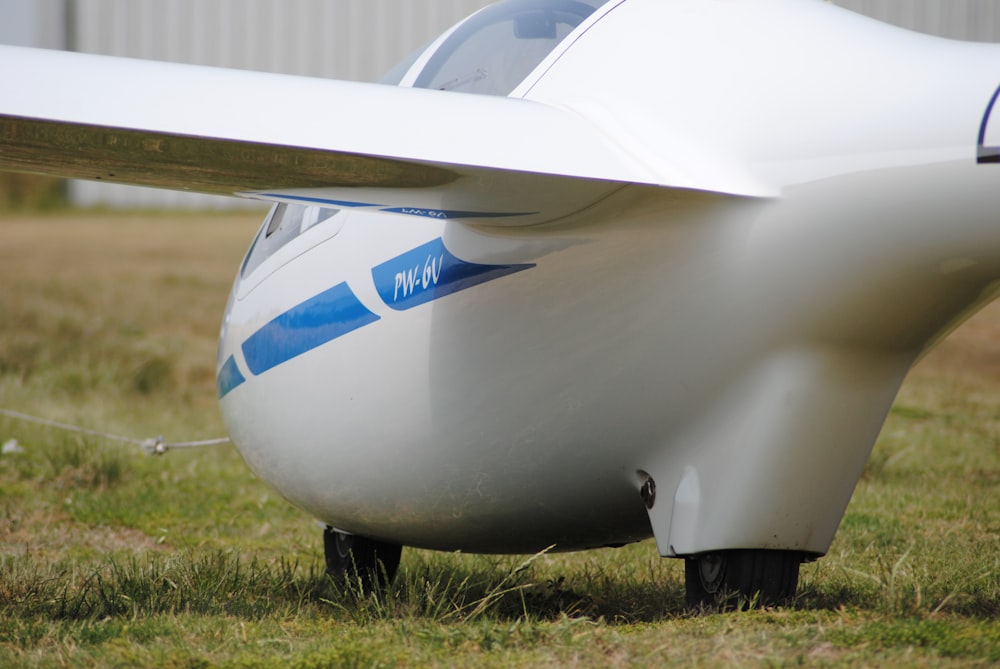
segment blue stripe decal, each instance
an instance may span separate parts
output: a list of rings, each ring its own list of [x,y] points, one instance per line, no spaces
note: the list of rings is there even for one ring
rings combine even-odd
[[[536,214],[539,212],[485,212],[454,210],[446,210],[424,209],[412,207],[394,207],[392,208],[383,208],[378,211],[383,212],[445,220],[469,218],[497,218],[516,217]]]
[[[290,200],[318,204],[324,204],[342,208],[375,207],[380,207],[381,205],[370,203],[358,202],[312,197],[291,195],[276,193],[261,193],[259,197]]]
[[[274,193],[259,193],[260,197],[295,201],[339,208],[373,208],[380,212],[444,220],[470,218],[499,218],[516,217],[536,214],[540,212],[488,212],[457,210],[444,210],[413,207],[386,207],[380,204],[302,196]]]
[[[984,146],[987,128],[994,107],[1000,97],[1000,85],[993,94],[989,102],[981,124],[978,136],[978,146]]]
[[[448,295],[509,275],[533,268],[535,264],[490,265],[467,262],[456,257],[445,248],[443,240],[439,238],[405,253],[373,268],[372,275],[378,293],[387,306],[398,311],[410,309]]]
[[[985,145],[987,130],[991,122],[994,110],[1000,96],[1000,87],[998,87],[991,98],[983,118],[978,135],[977,152],[977,162],[981,164],[994,163],[1000,163],[1000,147],[995,146],[989,147]],[[995,123],[1000,123],[1000,119],[992,121]]]
[[[255,375],[261,374],[283,363],[364,326],[379,320],[379,316],[366,309],[346,283],[341,283],[285,312],[260,329],[244,342],[242,348],[249,369]]]
[[[223,365],[218,374],[217,381],[218,397],[221,399],[238,386],[245,382],[245,378],[240,371],[233,356],[230,356]]]

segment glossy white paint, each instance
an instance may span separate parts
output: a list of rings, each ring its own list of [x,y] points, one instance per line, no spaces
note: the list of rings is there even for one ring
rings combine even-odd
[[[780,547],[825,553],[899,383],[915,359],[942,333],[998,293],[1000,238],[995,211],[997,174],[968,162],[835,179],[799,189],[778,202],[628,187],[581,215],[545,228],[472,230],[464,225],[351,213],[337,236],[311,251],[289,248],[287,265],[265,268],[267,292],[256,289],[233,306],[222,350],[234,352],[263,322],[313,295],[309,277],[322,274],[329,286],[345,280],[380,320],[269,372],[267,385],[249,381],[222,402],[234,435],[254,469],[300,506],[335,527],[411,545],[479,551],[533,551],[555,543],[567,549],[636,540],[650,531],[638,493],[644,472],[654,476],[659,496],[649,516],[664,556],[730,547]],[[393,312],[373,288],[372,267],[440,236],[454,255],[473,262],[536,263],[536,267],[403,313]],[[942,187],[963,201],[963,217],[954,219],[954,201],[939,199]]]
[[[997,121],[988,112],[1000,84],[1000,47],[950,42],[896,30],[816,0],[612,0],[569,36],[507,99],[0,49],[0,64],[25,63],[32,74],[0,108],[0,166],[65,173],[66,149],[44,138],[74,144],[74,170],[115,163],[116,179],[170,185],[174,145],[197,135],[206,170],[189,174],[193,188],[244,190],[276,202],[339,201],[342,212],[305,230],[281,226],[260,237],[234,287],[220,343],[221,406],[233,439],[254,471],[297,505],[331,526],[382,540],[431,548],[502,552],[587,548],[655,536],[662,555],[687,555],[730,548],[773,548],[825,553],[894,395],[913,362],[956,324],[1000,293],[1000,165],[990,162]],[[224,158],[232,149],[281,161],[274,188],[247,187]],[[324,184],[299,161],[336,159]],[[654,480],[655,500],[639,495]]]

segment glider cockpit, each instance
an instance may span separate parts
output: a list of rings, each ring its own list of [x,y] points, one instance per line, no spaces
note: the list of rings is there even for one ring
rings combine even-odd
[[[404,86],[506,97],[568,36],[606,0],[518,0],[488,6],[460,23],[426,48],[413,55],[386,77],[385,83],[397,83]]]
[[[330,229],[329,221],[341,213],[341,210],[321,206],[290,203],[280,203],[272,206],[261,229],[250,248],[241,267],[240,278],[245,280],[262,264],[289,243],[307,231],[321,224]],[[336,229],[328,230],[329,234],[323,238],[328,238],[336,233]]]

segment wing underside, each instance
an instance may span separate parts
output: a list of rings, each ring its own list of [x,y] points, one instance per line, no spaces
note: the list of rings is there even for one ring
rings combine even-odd
[[[228,195],[249,191],[328,187],[432,188],[454,182],[459,176],[455,171],[427,164],[303,147],[277,145],[231,138],[198,136],[160,131],[130,129],[12,116],[0,116],[0,166],[8,170],[52,174],[68,178],[87,179]]]

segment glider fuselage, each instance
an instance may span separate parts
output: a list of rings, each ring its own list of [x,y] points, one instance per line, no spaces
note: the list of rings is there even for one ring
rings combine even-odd
[[[583,548],[638,540],[655,531],[663,554],[690,554],[733,545],[825,552],[898,387],[915,358],[966,314],[996,296],[1000,274],[1000,233],[996,225],[997,174],[970,161],[838,178],[789,190],[781,200],[628,187],[562,222],[538,228],[479,228],[421,217],[345,211],[292,240],[237,281],[224,332],[221,364],[232,358],[244,381],[226,390],[221,405],[232,435],[252,468],[298,506],[335,528],[408,545],[491,553]],[[939,200],[937,189],[947,189],[963,201],[963,216],[952,220],[952,203]],[[648,511],[640,491],[651,476],[657,497]]]

